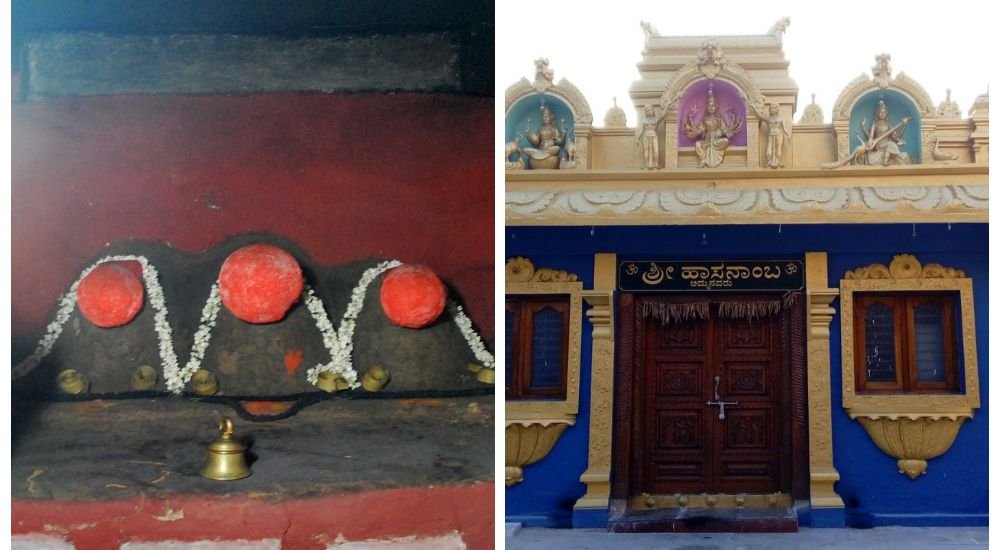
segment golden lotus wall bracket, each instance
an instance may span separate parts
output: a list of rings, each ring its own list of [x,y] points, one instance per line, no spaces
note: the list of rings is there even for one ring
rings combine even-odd
[[[509,487],[523,481],[523,468],[540,460],[548,455],[565,429],[574,423],[567,421],[540,422],[526,421],[524,422],[508,422],[505,431],[505,485]]]
[[[949,450],[957,436],[960,427],[965,420],[972,418],[971,410],[966,414],[961,413],[949,415],[915,414],[910,415],[850,413],[851,418],[859,421],[876,445],[885,453],[896,458],[899,472],[915,480],[918,476],[926,474],[928,460],[941,455]]]
[[[926,473],[928,460],[944,454],[952,446],[963,422],[973,418],[974,410],[980,406],[972,284],[963,271],[931,263],[923,265],[912,255],[900,254],[895,256],[889,266],[874,264],[847,272],[840,283],[841,304],[843,407],[851,418],[860,422],[879,449],[897,459],[898,471],[914,479]],[[857,392],[855,376],[854,294],[867,292],[924,291],[957,291],[960,303],[961,331],[959,342],[964,354],[964,393],[870,394]]]

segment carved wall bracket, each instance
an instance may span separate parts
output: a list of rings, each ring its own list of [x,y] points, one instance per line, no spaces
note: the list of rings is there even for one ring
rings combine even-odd
[[[526,421],[512,422],[508,420],[505,430],[505,485],[509,487],[523,481],[523,467],[534,463],[545,457],[552,449],[565,429],[574,423],[563,420],[546,421]]]
[[[885,453],[896,458],[899,472],[913,479],[926,473],[927,460],[941,455],[949,450],[955,439],[962,423],[971,417],[971,411],[967,414],[960,413],[951,415],[923,414],[899,415],[895,414],[874,414],[854,413],[849,416],[860,422],[875,444]]]

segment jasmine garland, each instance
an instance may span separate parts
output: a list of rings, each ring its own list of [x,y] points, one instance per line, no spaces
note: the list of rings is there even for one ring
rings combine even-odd
[[[81,281],[101,264],[106,262],[135,261],[141,265],[146,297],[154,313],[154,328],[158,338],[158,349],[168,391],[179,394],[202,364],[221,305],[220,289],[217,280],[212,286],[204,306],[188,359],[182,369],[176,354],[163,291],[159,283],[157,270],[145,257],[134,255],[106,256],[83,271],[66,294],[60,297],[55,319],[47,325],[46,332],[31,355],[15,366],[11,374],[14,379],[24,376],[39,364],[51,351],[77,304],[77,290]],[[403,264],[396,260],[382,262],[366,270],[352,292],[351,299],[341,321],[339,334],[328,317],[323,303],[307,285],[303,292],[304,302],[322,336],[324,345],[330,353],[331,360],[307,370],[307,380],[314,385],[318,383],[318,374],[323,371],[330,371],[343,376],[351,388],[359,387],[358,374],[352,365],[353,338],[357,318],[363,307],[368,286],[381,274]],[[480,337],[472,327],[472,323],[460,306],[449,301],[449,308],[456,324],[476,358],[487,368],[494,369],[494,356],[487,351]]]

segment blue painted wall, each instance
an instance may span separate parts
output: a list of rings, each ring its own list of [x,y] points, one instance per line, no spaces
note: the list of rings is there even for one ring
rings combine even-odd
[[[694,259],[803,257],[806,251],[826,251],[829,256],[830,287],[837,287],[845,271],[873,263],[888,264],[896,253],[913,253],[922,263],[934,262],[964,270],[973,279],[981,397],[983,404],[973,420],[965,422],[950,452],[929,461],[927,474],[913,481],[897,471],[895,459],[881,452],[872,442],[859,423],[849,419],[841,406],[840,302],[833,303],[838,312],[831,324],[831,379],[833,411],[834,463],[842,478],[835,488],[845,501],[848,525],[859,527],[874,525],[987,525],[988,501],[988,226],[984,224],[887,224],[881,225],[705,226],[671,227],[507,227],[505,233],[507,257],[526,256],[538,266],[565,269],[579,274],[585,288],[593,288],[593,253],[612,252],[625,256]],[[586,491],[578,479],[586,468],[589,418],[590,325],[585,319],[580,413],[576,426],[568,428],[548,457],[524,470],[525,481],[505,491],[507,520],[525,521],[529,524],[571,525],[573,503]]]

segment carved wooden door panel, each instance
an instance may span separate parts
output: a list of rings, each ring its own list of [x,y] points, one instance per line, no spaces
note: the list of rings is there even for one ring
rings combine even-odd
[[[782,489],[781,398],[782,349],[779,317],[752,320],[718,318],[716,305],[709,319],[663,324],[647,319],[644,329],[644,413],[640,449],[641,491],[652,494],[696,493],[756,493],[775,492]],[[723,407],[708,402],[726,402]]]

